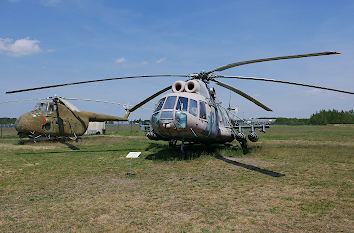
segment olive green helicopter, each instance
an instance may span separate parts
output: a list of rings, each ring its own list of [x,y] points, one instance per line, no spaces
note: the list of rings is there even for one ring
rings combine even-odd
[[[128,121],[128,115],[121,117],[85,111],[81,111],[74,105],[67,100],[76,100],[100,102],[121,105],[127,109],[127,105],[115,102],[87,99],[69,98],[55,96],[50,97],[37,99],[15,100],[6,101],[0,103],[6,103],[27,101],[40,100],[32,111],[26,113],[17,118],[15,124],[15,128],[18,133],[19,138],[22,139],[27,137],[35,142],[41,140],[50,140],[65,139],[67,138],[78,141],[88,128],[89,122],[121,121]]]
[[[228,109],[221,106],[221,102],[216,97],[215,89],[209,85],[213,82],[247,99],[267,111],[272,111],[271,109],[249,95],[238,89],[220,81],[220,79],[230,79],[253,80],[294,85],[308,87],[349,94],[354,94],[353,92],[318,86],[294,82],[271,79],[251,77],[222,75],[214,74],[216,72],[239,66],[255,63],[270,61],[318,56],[340,54],[337,52],[322,52],[320,53],[314,53],[286,56],[259,59],[237,62],[219,67],[206,72],[178,75],[145,75],[111,78],[60,84],[5,92],[8,94],[29,91],[65,86],[105,81],[136,78],[165,77],[175,77],[186,78],[189,80],[183,81],[176,81],[171,85],[157,92],[131,108],[127,108],[127,112],[124,118],[126,120],[129,116],[129,114],[142,106],[151,100],[169,90],[173,92],[163,96],[158,102],[151,116],[151,123],[153,130],[147,134],[148,138],[154,140],[162,140],[169,141],[171,145],[176,145],[177,140],[181,140],[181,151],[183,151],[184,142],[197,142],[206,144],[213,143],[223,144],[237,139],[243,149],[247,149],[247,138],[243,131],[249,131],[248,139],[253,142],[258,141],[258,136],[255,131],[257,129],[264,132],[268,125],[241,124],[237,125],[233,123],[229,113],[230,107]]]

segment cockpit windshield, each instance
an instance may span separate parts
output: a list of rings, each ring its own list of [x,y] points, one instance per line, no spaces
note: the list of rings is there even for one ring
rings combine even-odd
[[[187,112],[188,106],[188,98],[184,97],[179,97],[177,102],[176,109],[177,110]]]
[[[38,110],[45,114],[47,113],[48,103],[38,103],[35,108],[35,110]]]
[[[164,109],[174,109],[175,104],[176,100],[177,97],[175,96],[168,96],[163,108]]]
[[[165,97],[161,99],[159,100],[161,101],[159,101],[155,110],[155,112],[161,110],[162,107],[166,98]]]
[[[56,111],[57,111],[57,105],[56,105],[52,103],[50,103],[48,109],[48,114],[50,114]]]

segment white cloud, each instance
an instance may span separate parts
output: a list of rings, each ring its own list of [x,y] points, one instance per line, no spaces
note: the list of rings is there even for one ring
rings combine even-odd
[[[318,95],[322,93],[323,92],[319,89],[312,88],[312,89],[306,91],[307,94],[312,95]]]
[[[22,56],[39,53],[41,52],[41,48],[39,46],[40,41],[36,40],[32,40],[27,37],[26,38],[15,40],[8,38],[0,38],[0,54],[4,53],[11,56]]]
[[[57,6],[60,2],[61,3],[62,0],[42,0],[41,2],[44,6],[51,7]]]
[[[167,59],[165,58],[161,58],[155,62],[157,63],[155,64],[159,64],[165,61]]]
[[[126,61],[127,60],[123,57],[116,59],[115,62],[116,64],[120,64]]]

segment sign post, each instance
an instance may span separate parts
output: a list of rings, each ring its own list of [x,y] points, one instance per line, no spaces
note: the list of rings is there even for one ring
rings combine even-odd
[[[132,173],[132,159],[134,158],[138,158],[141,153],[142,152],[129,152],[129,153],[126,157],[126,158],[130,158],[130,172],[126,174],[130,176],[134,175],[136,175]]]

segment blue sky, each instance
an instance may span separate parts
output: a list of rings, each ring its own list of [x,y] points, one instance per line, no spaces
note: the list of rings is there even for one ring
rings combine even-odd
[[[46,97],[56,94],[60,96],[99,99],[134,104],[177,80],[177,78],[158,78],[114,81],[57,88],[9,95],[4,95],[5,91],[68,82],[133,75],[154,74],[186,74],[212,69],[216,67],[238,61],[268,57],[327,51],[339,51],[342,55],[337,55],[269,62],[248,65],[227,70],[219,73],[226,75],[237,75],[285,80],[354,91],[354,1],[271,1],[183,1],[167,1],[39,0],[1,0],[0,5],[0,101]],[[231,105],[238,107],[240,117],[282,116],[289,117],[308,117],[313,113],[322,109],[350,110],[354,108],[354,96],[326,91],[320,91],[309,88],[253,81],[228,80],[222,79],[225,83],[235,86],[273,109],[270,113],[233,93],[231,100]],[[21,103],[0,105],[0,116],[16,117],[32,109],[36,101]],[[72,102],[83,110],[122,115],[124,111],[120,106],[80,102]],[[217,95],[227,106],[231,92],[216,86]],[[151,112],[147,110],[139,110],[131,115],[132,119],[142,118],[147,119]],[[153,107],[157,99],[145,105],[149,107]]]

